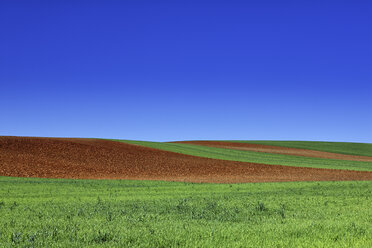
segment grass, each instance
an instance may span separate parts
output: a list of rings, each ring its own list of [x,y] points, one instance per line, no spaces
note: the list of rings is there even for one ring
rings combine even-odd
[[[317,158],[298,156],[287,155],[266,153],[250,151],[245,151],[230,149],[210,147],[190,144],[189,144],[154,142],[141,141],[121,140],[113,140],[116,141],[139,145],[159,149],[180,153],[196,156],[218,159],[227,160],[247,162],[291,166],[336,169],[354,170],[363,171],[372,171],[372,162],[351,161],[330,159]]]
[[[340,142],[329,142],[307,141],[247,141],[233,140],[232,142],[248,143],[257,144],[278,146],[294,148],[308,149],[320,151],[330,152],[344,154],[353,155],[368,156],[372,156],[372,144],[368,143],[362,143]]]
[[[229,184],[200,184],[152,181],[98,180],[78,180],[19,178],[0,177],[0,247],[195,247],[372,247],[372,182],[302,182],[280,183]]]

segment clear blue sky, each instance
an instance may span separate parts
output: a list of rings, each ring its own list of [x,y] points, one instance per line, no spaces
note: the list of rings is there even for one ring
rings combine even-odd
[[[372,2],[355,0],[287,1],[266,0],[248,1],[140,1],[33,1],[1,0],[0,8],[0,135],[117,138],[162,141],[200,139],[245,139],[310,140],[372,142]]]

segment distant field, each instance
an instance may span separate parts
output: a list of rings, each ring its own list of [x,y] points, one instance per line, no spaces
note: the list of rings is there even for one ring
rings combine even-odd
[[[327,159],[308,157],[276,154],[237,150],[231,149],[210,147],[198,145],[175,143],[153,142],[125,140],[113,140],[116,141],[139,145],[158,149],[202,157],[226,160],[246,162],[279,165],[303,167],[337,169],[364,171],[372,171],[372,162],[351,161],[331,159]],[[343,147],[344,151],[347,149],[342,143],[339,147]],[[355,153],[355,146],[350,151]],[[334,143],[334,147],[338,147]]]
[[[362,167],[356,167],[360,171],[348,170],[336,170],[300,167],[300,160],[290,166],[279,165],[289,161],[285,155],[253,152],[249,153],[235,150],[219,148],[211,148],[203,146],[191,146],[192,150],[186,150],[193,155],[197,155],[200,148],[201,156],[193,156],[121,142],[99,139],[16,137],[0,137],[0,176],[52,178],[81,179],[118,179],[175,181],[221,183],[268,182],[299,181],[333,181],[356,180],[372,180],[372,171],[361,171]],[[253,155],[258,156],[255,160],[260,162],[264,159],[274,164],[238,162],[232,160],[241,159],[252,160]],[[141,142],[146,144],[165,145],[178,148],[189,148],[190,146],[182,144],[174,144]],[[269,160],[271,155],[282,157],[282,161],[274,160]],[[325,160],[343,165],[344,160]],[[310,161],[317,161],[317,159],[302,157],[294,157],[298,159],[310,159]],[[365,165],[356,161],[349,161],[350,164]],[[207,158],[202,156],[210,156],[223,159]],[[228,156],[232,161],[224,160]]]
[[[355,155],[368,156],[372,156],[372,144],[368,143],[362,143],[340,142],[328,142],[306,141],[252,141],[234,140],[229,141],[232,142],[236,142],[247,143],[258,144],[278,146],[289,147],[294,148],[309,149],[313,150],[330,152],[344,154]]]
[[[0,177],[0,247],[173,247],[364,247],[372,247],[372,210],[372,181],[346,182],[300,182],[278,183],[228,184],[198,184],[147,181],[101,180],[35,179]]]

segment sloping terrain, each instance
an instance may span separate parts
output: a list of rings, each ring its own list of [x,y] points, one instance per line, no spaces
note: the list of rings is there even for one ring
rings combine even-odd
[[[231,149],[252,151],[270,153],[289,155],[309,157],[323,158],[328,159],[335,159],[344,160],[359,161],[372,162],[372,157],[366,156],[362,156],[342,154],[329,152],[306,149],[277,146],[259,144],[249,143],[244,143],[221,141],[179,141],[173,143],[179,143],[200,145],[214,147]]]
[[[291,181],[312,181],[317,180],[322,181],[345,180],[372,180],[372,172],[320,169],[282,166],[239,162],[205,158],[192,156],[145,147],[106,140],[90,139],[44,138],[16,137],[0,137],[0,176],[66,178],[105,179],[135,179],[204,182],[246,182]]]
[[[262,152],[245,150],[214,147],[202,145],[168,142],[151,142],[145,141],[123,140],[115,140],[115,141],[138,145],[167,151],[180,153],[194,156],[217,159],[264,164],[277,165],[281,165],[299,167],[321,168],[330,169],[355,170],[366,171],[372,171],[372,162],[331,159],[293,155],[273,153],[266,153]]]
[[[355,155],[364,156],[368,156],[372,157],[372,143],[364,143],[342,142],[335,142],[313,141],[281,141],[259,140],[232,140],[228,142],[241,143],[245,143],[267,145],[285,147],[294,148],[315,150],[341,154]]]

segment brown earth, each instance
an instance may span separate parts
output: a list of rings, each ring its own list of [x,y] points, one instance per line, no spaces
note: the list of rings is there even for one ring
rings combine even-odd
[[[59,178],[104,179],[129,179],[152,180],[184,181],[191,182],[209,182],[226,183],[249,182],[305,181],[364,180],[372,180],[372,172],[320,169],[281,166],[219,160],[186,155],[112,141],[93,139],[41,138],[19,137],[0,137],[0,176],[28,177]]]
[[[170,143],[180,143],[200,145],[219,148],[224,148],[238,150],[243,150],[259,152],[280,154],[300,156],[321,158],[330,159],[348,160],[355,161],[361,161],[372,162],[372,157],[366,156],[349,155],[327,152],[305,149],[292,148],[266,145],[245,143],[232,142],[218,141],[179,141]]]

